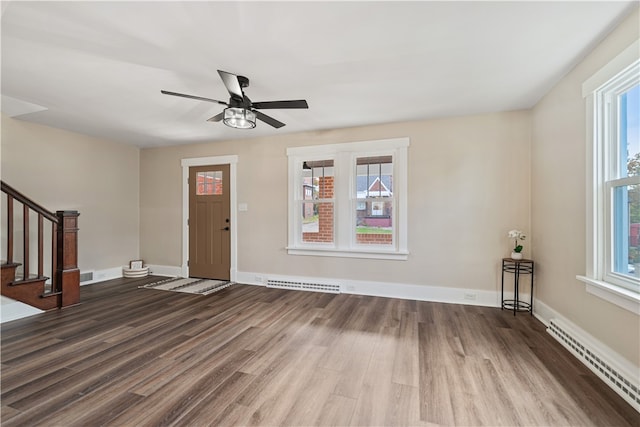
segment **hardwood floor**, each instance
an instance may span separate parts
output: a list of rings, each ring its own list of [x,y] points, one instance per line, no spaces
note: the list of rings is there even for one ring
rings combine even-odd
[[[81,305],[2,324],[1,416],[3,426],[112,426],[359,425],[363,426],[480,425],[512,425],[640,426],[640,415],[548,335],[542,323],[527,315],[517,315],[491,308],[370,297],[302,292],[236,285],[207,297],[136,288],[152,279],[121,279],[81,288]]]

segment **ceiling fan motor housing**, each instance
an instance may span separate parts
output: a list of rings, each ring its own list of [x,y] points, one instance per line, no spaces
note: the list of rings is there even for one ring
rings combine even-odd
[[[241,88],[245,88],[249,86],[249,80],[247,77],[243,76],[237,76],[238,81],[241,87]]]
[[[251,108],[251,101],[245,94],[242,98],[234,95],[235,96],[231,96],[228,104],[230,107],[243,108]]]

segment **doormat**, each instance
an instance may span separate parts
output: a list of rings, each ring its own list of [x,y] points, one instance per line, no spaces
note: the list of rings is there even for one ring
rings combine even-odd
[[[201,295],[208,295],[216,292],[231,286],[234,282],[219,280],[192,278],[175,277],[164,279],[141,286],[139,288],[155,289],[169,291],[178,292]]]

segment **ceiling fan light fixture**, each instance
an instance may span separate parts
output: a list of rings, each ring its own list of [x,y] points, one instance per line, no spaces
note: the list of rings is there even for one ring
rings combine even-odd
[[[266,114],[258,110],[261,109],[309,109],[307,101],[302,99],[294,100],[269,101],[253,103],[244,94],[243,88],[249,87],[249,79],[245,77],[218,70],[220,76],[231,97],[228,102],[221,101],[214,99],[174,92],[161,90],[162,94],[175,96],[197,100],[210,102],[227,106],[223,111],[208,119],[209,122],[218,122],[222,121],[227,126],[237,129],[251,129],[256,127],[256,118],[276,129],[282,128],[285,124]]]
[[[224,116],[223,120],[224,124],[230,127],[240,129],[250,129],[255,128],[256,124],[256,114],[252,111],[244,108],[231,107],[224,109]]]

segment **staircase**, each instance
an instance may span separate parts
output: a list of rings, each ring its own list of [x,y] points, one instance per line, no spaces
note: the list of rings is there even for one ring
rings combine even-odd
[[[1,182],[1,190],[6,197],[6,210],[3,205],[2,218],[3,226],[6,226],[6,247],[2,248],[7,261],[2,261],[0,286],[2,295],[43,310],[59,308],[79,303],[79,270],[77,266],[77,220],[79,215],[77,211],[59,211],[52,213],[19,192],[4,182]],[[44,233],[48,229],[51,235],[51,244],[50,259],[45,260]],[[14,235],[17,225],[21,221],[21,240],[15,240]],[[30,222],[33,218],[37,219],[36,233],[31,233]],[[13,256],[17,245],[21,250],[20,256]],[[14,212],[15,203],[21,205],[21,212]],[[33,254],[35,252],[35,263],[31,264]],[[45,276],[45,264],[47,272]]]

